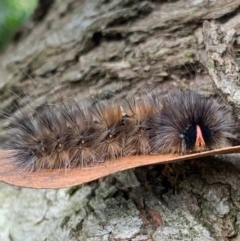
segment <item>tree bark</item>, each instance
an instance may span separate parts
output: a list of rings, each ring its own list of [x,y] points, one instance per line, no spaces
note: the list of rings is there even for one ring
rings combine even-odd
[[[239,0],[197,1],[188,0],[170,1],[130,1],[106,0],[85,1],[64,0],[53,6],[46,17],[40,22],[33,23],[30,29],[18,41],[9,46],[1,56],[1,110],[15,112],[28,110],[33,106],[74,97],[81,99],[90,95],[106,96],[113,91],[137,93],[142,90],[160,89],[160,94],[164,95],[173,88],[193,89],[208,95],[222,94],[230,104],[239,109],[238,98],[233,98],[232,93],[239,91],[239,69],[238,54],[240,42],[240,33]],[[1,205],[0,240],[70,240],[93,241],[112,240],[153,241],[164,240],[207,241],[240,240],[240,193],[239,154],[188,161],[174,164],[145,167],[116,174],[89,184],[60,190],[37,190],[18,188],[1,183]],[[230,42],[213,41],[215,35],[209,32],[210,26],[219,26],[208,22],[203,25],[204,20],[214,20],[221,24],[222,30],[216,32],[222,36],[230,31],[232,38]],[[222,58],[225,68],[227,63],[232,63],[230,73],[235,75],[231,80],[226,69],[220,68]],[[2,119],[1,134],[3,137],[9,121]],[[221,53],[212,48],[214,44],[219,48],[220,43],[226,47]],[[226,93],[226,82],[230,90]]]

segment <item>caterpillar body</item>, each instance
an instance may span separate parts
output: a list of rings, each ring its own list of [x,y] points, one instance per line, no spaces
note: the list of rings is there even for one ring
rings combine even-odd
[[[12,119],[11,128],[8,129],[9,140],[4,144],[4,148],[13,151],[9,159],[15,163],[19,168],[30,171],[41,169],[49,169],[83,167],[90,166],[106,160],[115,160],[124,156],[171,153],[184,154],[220,148],[239,144],[239,125],[232,113],[221,103],[192,91],[184,91],[178,90],[169,93],[167,97],[161,98],[154,92],[142,94],[138,100],[132,96],[119,97],[110,99],[80,104],[76,101],[69,103],[61,103],[53,110],[50,105],[38,109],[35,114],[27,118],[16,117]]]

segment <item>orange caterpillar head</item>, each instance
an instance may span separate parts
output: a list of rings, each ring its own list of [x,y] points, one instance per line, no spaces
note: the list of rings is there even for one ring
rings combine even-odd
[[[237,138],[236,133],[238,129],[237,125],[229,110],[220,104],[213,100],[191,91],[187,92],[180,91],[176,91],[161,101],[161,107],[149,120],[149,134],[153,152],[162,153],[187,153],[208,150],[231,146],[233,141]]]

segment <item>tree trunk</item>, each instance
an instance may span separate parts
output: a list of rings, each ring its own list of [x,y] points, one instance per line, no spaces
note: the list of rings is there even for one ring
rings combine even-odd
[[[204,50],[204,40],[207,47],[212,36],[203,36],[202,29],[204,20],[217,20],[226,31],[235,27],[234,54],[238,54],[236,49],[240,44],[240,33],[239,0],[197,1],[188,0],[170,1],[141,1],[119,0],[106,1],[102,0],[84,1],[65,0],[53,5],[46,17],[40,22],[32,22],[29,28],[22,35],[18,41],[9,46],[1,56],[1,110],[15,112],[29,110],[29,106],[42,104],[72,97],[81,98],[91,95],[105,96],[113,91],[137,93],[142,90],[151,90],[159,87],[163,95],[176,86],[185,89],[193,89],[206,94],[216,94],[216,87],[221,90],[213,76],[213,72],[209,72],[215,84],[213,85],[208,74],[209,66],[209,48],[206,49],[205,61],[201,61]],[[38,190],[18,188],[1,183],[1,207],[0,240],[50,240],[79,240],[83,241],[122,240],[147,241],[168,240],[205,241],[240,240],[240,192],[239,155],[228,155],[189,161],[173,164],[153,166],[122,172],[85,185],[59,190]],[[3,120],[0,134],[4,135],[8,122]],[[239,107],[234,99],[229,99],[230,93],[223,93],[227,100]],[[235,78],[234,84],[239,86]]]

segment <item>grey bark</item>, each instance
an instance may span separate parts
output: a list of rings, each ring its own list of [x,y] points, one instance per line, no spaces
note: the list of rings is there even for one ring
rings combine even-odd
[[[5,111],[13,108],[13,103],[18,107],[15,112],[37,105],[62,99],[108,93],[113,90],[137,93],[141,89],[149,90],[158,87],[164,95],[172,88],[179,87],[186,89],[193,89],[206,94],[215,94],[216,86],[227,100],[238,109],[239,105],[230,92],[224,92],[225,77],[229,72],[217,65],[223,60],[223,66],[227,68],[226,63],[232,63],[231,73],[237,74],[232,81],[227,78],[227,86],[235,92],[239,87],[239,70],[237,62],[240,33],[239,0],[197,1],[188,0],[170,1],[125,1],[111,0],[81,1],[65,0],[54,6],[42,22],[33,26],[32,30],[20,42],[9,47],[1,56],[1,110]],[[190,161],[180,163],[141,168],[116,174],[89,184],[60,190],[36,190],[20,188],[1,183],[0,201],[1,205],[0,240],[79,240],[83,241],[118,240],[148,241],[167,240],[205,241],[220,240],[240,240],[240,179],[238,154]],[[230,30],[233,41],[223,40],[214,42],[209,30],[210,23],[205,23],[202,35],[203,20],[217,20],[223,29],[216,32],[222,36]],[[3,119],[0,134],[4,135],[8,121]],[[213,55],[218,49],[210,46],[223,44],[223,51]],[[236,49],[229,52],[229,42]],[[209,76],[214,80],[214,88]]]

